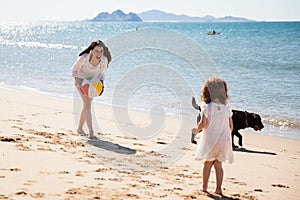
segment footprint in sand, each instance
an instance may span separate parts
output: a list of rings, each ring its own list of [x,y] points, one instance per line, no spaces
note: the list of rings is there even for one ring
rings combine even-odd
[[[105,168],[97,168],[99,169],[95,170],[95,172],[105,172],[111,169]]]
[[[133,140],[137,140],[137,138],[128,136],[124,135],[126,136],[117,136],[115,137],[126,139]]]
[[[158,183],[154,183],[148,180],[142,180],[138,182],[146,184],[147,187],[152,187],[153,188],[161,185]]]
[[[44,124],[40,125],[43,126],[45,128],[50,128],[50,126]]]
[[[133,143],[133,145],[140,146],[146,146],[144,144],[138,143]]]
[[[157,140],[157,144],[159,144],[166,145],[167,143],[166,142],[158,141]]]
[[[16,195],[21,195],[24,196],[28,194],[24,191],[23,191],[16,192]]]
[[[3,142],[15,142],[15,139],[13,138],[8,137],[0,136],[0,141]]]
[[[178,187],[174,187],[173,190],[177,190],[182,191],[183,189]]]
[[[26,121],[26,117],[23,116],[25,115],[18,115],[19,119],[22,120],[23,123],[25,119]]]
[[[133,194],[129,193],[131,194],[126,194],[127,197],[132,198],[139,199],[139,196],[135,194]]]
[[[121,170],[119,171],[118,172],[118,173],[125,174],[132,174],[132,172],[128,171]]]
[[[52,137],[53,139],[53,134],[48,132],[42,131],[38,131],[34,129],[26,129],[28,130],[24,130],[28,133],[29,133],[40,136],[51,139]]]
[[[150,151],[150,155],[155,156],[166,157],[166,155],[164,154],[159,153],[154,151]]]
[[[73,135],[78,135],[78,133],[76,132],[73,131],[75,130],[64,129],[66,128],[62,128],[60,129],[68,133],[69,136],[70,134]]]
[[[228,179],[231,183],[241,185],[247,185],[247,183],[238,181],[234,178],[227,178],[227,181]]]
[[[16,148],[21,151],[32,151],[32,149],[30,147],[26,146],[21,143],[17,144],[16,143]]]
[[[28,180],[22,185],[30,186],[38,181],[32,180]]]
[[[2,194],[0,194],[0,199],[9,199],[9,197]]]
[[[255,192],[263,192],[263,190],[259,188],[254,189]]]
[[[29,195],[33,198],[44,198],[45,196],[45,194],[43,193],[38,192],[36,193],[31,194]]]
[[[66,194],[71,194],[72,195],[79,194],[79,190],[81,189],[76,188],[73,188],[69,189],[67,192],[66,190]]]
[[[58,172],[58,174],[72,174],[70,172],[66,171],[62,171]]]
[[[10,171],[17,172],[21,171],[21,169],[17,168],[12,168],[8,170]]]
[[[71,184],[75,184],[74,183],[73,181],[63,181],[63,183]]]
[[[81,177],[85,177],[84,176],[83,174],[88,172],[84,171],[77,171],[75,174],[75,176]]]
[[[6,121],[16,122],[20,123],[25,122],[19,119],[9,119]]]
[[[180,174],[176,174],[176,176],[178,176],[182,178],[193,178],[193,176],[192,175]]]
[[[108,180],[110,181],[117,182],[122,182],[122,178],[109,178]]]
[[[285,185],[279,184],[273,184],[270,186],[274,187],[285,188],[290,188],[290,187]]]
[[[15,126],[11,126],[11,128],[15,128],[20,130],[24,130],[23,129],[22,127]]]
[[[181,150],[186,151],[192,150],[189,148],[184,147],[182,148],[181,149]]]
[[[57,173],[53,172],[47,172],[41,171],[38,173],[45,175],[53,175]]]
[[[106,180],[106,178],[100,177],[101,178],[98,177],[93,179],[96,180]]]
[[[42,151],[57,152],[49,147],[38,147],[37,150]]]

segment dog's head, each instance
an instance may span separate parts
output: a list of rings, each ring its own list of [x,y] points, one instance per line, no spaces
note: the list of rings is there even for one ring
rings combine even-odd
[[[261,118],[258,114],[254,113],[249,113],[248,112],[247,117],[248,126],[252,128],[256,131],[260,130],[264,128],[264,126],[262,122]]]

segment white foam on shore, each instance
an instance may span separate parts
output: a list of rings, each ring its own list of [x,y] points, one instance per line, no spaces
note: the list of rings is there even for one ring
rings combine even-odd
[[[55,43],[46,43],[38,42],[30,41],[32,42],[20,41],[16,41],[18,42],[7,40],[3,40],[5,39],[0,38],[0,43],[1,45],[17,47],[34,48],[39,48],[56,49],[79,49],[79,47],[77,46],[63,44]]]
[[[244,130],[251,131],[261,134],[275,136],[295,140],[300,140],[300,136],[299,131],[300,130],[299,126],[290,123],[285,120],[278,120],[270,118],[262,118],[265,128],[258,132],[255,131],[250,128]],[[58,94],[42,91],[36,88],[33,88],[22,85],[17,86],[13,85],[8,85],[0,81],[0,87],[5,88],[21,91],[24,91],[32,93],[37,93],[49,96],[60,98],[68,99],[72,99],[75,97],[68,95]],[[169,118],[174,118],[178,119],[181,118],[185,120],[190,120],[195,121],[198,112],[194,112],[194,116],[189,116],[191,115],[176,112],[173,110],[169,110],[165,109],[164,114]],[[138,112],[143,113],[150,113],[150,109],[144,109],[141,107],[132,107],[132,106],[128,108],[120,106],[124,109],[128,109],[128,111]],[[101,106],[110,107],[116,106],[108,102],[95,99],[94,103]],[[155,114],[162,114],[160,113],[154,113]]]

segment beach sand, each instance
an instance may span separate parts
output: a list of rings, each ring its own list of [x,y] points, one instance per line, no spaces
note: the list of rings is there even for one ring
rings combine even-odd
[[[22,91],[0,87],[1,96],[0,101],[1,108],[0,119],[0,199],[128,199],[295,199],[299,199],[300,183],[300,141],[291,140],[259,134],[247,129],[241,132],[244,136],[244,149],[234,152],[235,160],[233,164],[224,163],[223,197],[214,193],[215,185],[215,174],[213,169],[209,183],[208,193],[201,192],[202,176],[202,163],[193,159],[196,145],[189,143],[190,135],[190,130],[196,123],[174,118],[161,119],[157,116],[158,121],[164,121],[164,128],[157,130],[157,135],[151,135],[145,129],[151,122],[148,114],[137,112],[131,112],[130,116],[137,128],[119,116],[123,111],[106,106],[94,105],[95,117],[94,121],[97,126],[97,139],[90,140],[85,136],[81,136],[76,133],[76,113],[73,109],[73,100],[55,97],[28,91]],[[126,130],[130,134],[125,134],[121,129]],[[129,132],[139,130],[144,133]]]

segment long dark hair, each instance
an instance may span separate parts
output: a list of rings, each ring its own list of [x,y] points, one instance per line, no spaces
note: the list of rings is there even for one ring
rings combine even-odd
[[[101,40],[98,40],[91,42],[89,46],[78,55],[81,56],[81,55],[90,53],[90,51],[94,49],[96,46],[100,46],[103,47],[104,51],[104,56],[107,57],[108,61],[108,63],[110,63],[112,59],[112,57],[109,50]]]

